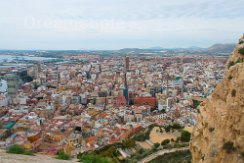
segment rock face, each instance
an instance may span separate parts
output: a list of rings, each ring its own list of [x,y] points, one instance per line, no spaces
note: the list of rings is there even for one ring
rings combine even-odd
[[[193,130],[192,137],[190,144],[190,148],[192,155],[193,163],[243,163],[244,161],[244,55],[239,53],[239,49],[244,47],[244,43],[240,44],[237,44],[228,61],[227,60],[225,75],[224,79],[219,83],[212,94],[205,101],[201,103],[200,108],[200,113],[198,116],[198,120]]]

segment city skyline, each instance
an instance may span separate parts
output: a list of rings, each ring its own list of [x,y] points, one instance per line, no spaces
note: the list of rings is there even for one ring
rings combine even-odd
[[[83,49],[100,50],[107,49],[111,50],[125,48],[148,48],[156,46],[167,48],[199,46],[200,47],[208,47],[216,43],[235,43],[237,38],[242,34],[244,25],[243,20],[244,16],[244,12],[242,8],[244,2],[240,0],[235,1],[235,3],[225,0],[212,1],[208,0],[195,1],[191,0],[186,0],[179,2],[162,1],[156,0],[150,1],[146,0],[140,1],[136,0],[132,1],[125,0],[121,0],[114,2],[110,0],[101,1],[95,0],[91,1],[65,0],[56,0],[50,1],[46,0],[33,2],[29,0],[17,1],[18,0],[1,1],[0,11],[1,15],[0,20],[0,31],[1,36],[0,41],[0,49],[6,49],[33,50],[35,49],[56,50],[72,49],[77,50]]]

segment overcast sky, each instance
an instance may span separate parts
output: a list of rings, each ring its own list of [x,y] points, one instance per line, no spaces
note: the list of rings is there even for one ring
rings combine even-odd
[[[244,31],[244,0],[147,0],[0,0],[0,49],[108,49],[131,48],[133,47],[144,48],[155,46],[170,47],[187,47],[194,46],[207,47],[215,43],[235,43],[240,36]]]

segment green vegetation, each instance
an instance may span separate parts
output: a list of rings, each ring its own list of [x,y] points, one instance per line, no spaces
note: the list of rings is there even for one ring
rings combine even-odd
[[[150,163],[190,163],[191,161],[191,154],[189,150],[187,151],[182,151],[171,153],[165,154],[154,159],[149,162]]]
[[[98,155],[102,157],[112,158],[114,159],[118,156],[120,155],[117,149],[118,148],[126,149],[128,148],[132,148],[136,146],[136,144],[134,140],[130,139],[126,139],[121,142],[122,143],[117,143],[109,145],[103,147],[98,150],[96,150],[94,154]]]
[[[238,52],[243,55],[244,55],[244,47],[243,47],[239,49]]]
[[[78,154],[77,159],[79,159],[79,162],[86,163],[111,163],[111,161],[105,157],[103,157],[97,154],[91,153],[93,154]]]
[[[166,145],[170,143],[170,141],[171,140],[167,139],[161,142],[162,147],[163,146]]]
[[[173,129],[182,129],[183,128],[180,124],[176,123],[175,123],[170,127]]]
[[[118,150],[116,149],[120,148],[125,149],[137,147],[136,146],[135,140],[131,139],[126,139],[121,142],[116,143],[107,145],[92,152],[89,152],[81,154],[81,153],[77,155],[77,159],[78,159],[83,162],[84,162],[84,160],[88,162],[86,163],[89,163],[89,160],[96,161],[98,161],[98,163],[103,161],[114,162],[118,162],[120,154]],[[95,161],[94,163],[96,163]]]
[[[223,146],[223,148],[227,153],[231,153],[235,151],[236,149],[234,146],[233,142],[229,141],[227,142],[225,142]]]
[[[83,153],[79,152],[76,157],[77,157],[78,160],[82,159],[83,155]]]
[[[108,159],[113,160],[112,162],[116,162],[117,159],[118,161],[118,156],[120,156],[120,154],[118,150],[116,149],[118,148],[122,148],[122,143],[116,143],[114,144],[110,144],[103,147],[98,150],[96,150],[96,151],[84,154],[84,156],[86,156],[90,157],[92,155],[100,156],[100,157]],[[80,160],[78,157],[78,156],[76,157]],[[82,158],[81,156],[80,158]]]
[[[122,141],[122,149],[131,148],[136,146],[135,140],[130,139],[126,139]]]
[[[233,66],[238,63],[243,63],[244,62],[244,58],[239,58],[238,60],[234,61],[230,61],[228,64],[228,68],[232,67]]]
[[[242,39],[241,41],[240,39],[239,44],[243,44],[244,42]]]
[[[144,141],[149,139],[150,137],[149,138],[152,129],[155,127],[159,127],[159,131],[162,133],[163,132],[162,127],[163,126],[159,126],[155,124],[150,125],[148,128],[142,130],[135,134],[130,137],[132,139],[136,141]],[[179,124],[175,123],[175,124],[167,126],[168,127],[164,127],[164,128],[166,132],[170,132],[172,130],[176,130],[183,129],[183,127]]]
[[[191,100],[193,101],[192,108],[197,109],[198,106],[200,105],[201,101],[195,100]]]
[[[234,61],[230,61],[228,64],[229,69],[230,67],[235,65],[235,62]]]
[[[159,148],[160,144],[158,143],[154,143],[154,146],[152,146],[156,149]]]
[[[136,134],[133,138],[134,140],[139,141],[144,141],[149,139],[149,136],[150,132],[140,132]]]
[[[134,140],[137,141],[144,141],[149,139],[150,137],[149,138],[152,129],[155,127],[161,127],[155,124],[151,124],[153,125],[148,126],[148,128],[142,130],[130,137]]]
[[[189,142],[191,137],[191,133],[185,130],[182,130],[180,140],[183,142]]]
[[[227,78],[230,80],[233,78],[231,75]]]
[[[165,130],[169,130],[170,131],[175,129],[181,132],[181,137],[178,137],[178,141],[171,140],[167,139],[161,142],[162,147],[160,146],[160,143],[155,143],[151,149],[141,149],[137,147],[135,141],[144,141],[148,139],[151,132],[154,127],[159,127],[158,131],[157,132],[161,131],[164,132],[162,126],[159,126],[155,124],[153,124],[142,130],[130,136],[129,138],[117,143],[107,145],[94,151],[89,152],[81,154],[78,154],[77,158],[78,158],[80,162],[94,163],[99,162],[114,162],[131,163],[138,162],[138,161],[155,152],[162,149],[162,148],[166,149],[177,148],[185,147],[189,145],[189,143],[187,143],[190,139],[191,134],[187,131],[184,131],[182,126],[178,124],[174,124],[167,126]],[[121,160],[120,155],[118,148],[124,149],[128,149],[132,148],[138,151],[134,153],[129,157],[125,159]]]
[[[209,130],[209,132],[213,132],[215,129],[216,128],[210,127]]]
[[[34,155],[32,151],[28,151],[26,150],[24,154],[25,155],[35,156]]]
[[[244,152],[241,152],[241,157],[244,158]]]
[[[160,133],[163,133],[163,130],[161,126],[158,128],[160,129]]]
[[[7,153],[21,154],[23,154],[25,150],[22,146],[17,145],[13,145],[11,146],[7,149]]]
[[[56,159],[65,160],[70,160],[70,156],[67,154],[62,150],[58,151],[57,154]]]
[[[32,152],[27,150],[23,147],[19,145],[13,145],[8,148],[7,149],[6,153],[7,151],[7,153],[20,154],[29,155],[33,155],[33,153]]]
[[[121,146],[121,143],[113,143],[115,144],[110,144],[98,149],[94,151],[96,154],[99,154],[106,151],[111,150],[110,148],[117,147],[117,148],[121,148],[122,144]]]
[[[105,151],[101,152],[99,155],[103,157],[109,157],[118,156],[119,154],[116,148],[117,147],[112,146],[114,147],[111,147]]]
[[[184,128],[179,124],[175,123],[175,124],[167,126],[166,128],[165,126],[165,131],[168,132],[169,132],[173,129],[174,131],[174,129],[178,130]]]
[[[181,125],[177,124],[173,124],[166,127],[165,128],[166,132],[168,132],[174,129],[179,131],[181,132],[181,136],[177,138],[177,141],[167,139],[161,142],[161,146],[163,147],[160,147],[160,143],[155,143],[153,146],[153,148],[147,150],[145,149],[140,149],[135,153],[123,160],[120,161],[123,163],[132,163],[137,162],[151,154],[154,153],[159,150],[164,149],[180,148],[189,146],[189,143],[188,143],[191,137],[191,134],[187,131],[183,130],[183,128]],[[159,126],[149,126],[151,127],[146,130],[139,131],[141,132],[140,134],[136,133],[137,136],[141,134],[142,133],[146,133],[148,132],[150,134],[152,128],[155,127],[161,127]],[[189,155],[185,156],[190,159],[188,160],[191,160],[191,156]],[[179,160],[178,157],[177,160]],[[161,162],[160,160],[159,162]]]
[[[120,160],[120,162],[125,163],[132,163],[137,162],[151,154],[154,153],[159,150],[164,149],[180,148],[189,146],[189,142],[191,135],[188,131],[183,130],[183,127],[178,124],[172,124],[174,125],[167,126],[167,128],[170,132],[171,129],[176,129],[180,131],[181,133],[181,137],[176,138],[179,139],[176,141],[167,139],[161,142],[162,147],[160,147],[160,143],[155,143],[151,149],[140,149],[135,153],[123,160]],[[176,153],[176,160],[178,160],[180,163],[180,160],[183,160],[184,162],[184,159],[179,159],[181,157],[181,153],[179,157],[178,156]],[[187,154],[185,154],[185,157],[190,160],[191,160],[191,156]],[[149,131],[150,130],[144,130],[139,132],[145,133]],[[161,162],[160,160],[157,162]],[[176,161],[175,160],[171,160],[174,161]],[[164,162],[163,160],[162,162]],[[138,136],[138,133],[137,134]]]
[[[163,108],[160,112],[164,114],[165,112],[166,114],[166,110],[164,109]]]
[[[189,145],[189,143],[176,143],[170,148],[175,148],[188,147]]]
[[[234,97],[236,96],[236,90],[234,88],[231,92],[231,96]]]
[[[137,162],[142,159],[155,152],[157,149],[148,150],[144,149],[140,149],[139,152],[135,153],[132,155],[130,156],[132,157],[128,157],[120,162],[124,163],[133,163]]]

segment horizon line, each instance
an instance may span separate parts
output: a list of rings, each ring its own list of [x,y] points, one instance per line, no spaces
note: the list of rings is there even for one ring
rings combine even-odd
[[[225,45],[230,44],[228,45],[233,44],[237,44],[235,43],[215,43],[208,47],[194,46],[194,45],[186,47],[168,47],[154,46],[146,48],[134,47],[130,48],[126,47],[117,49],[13,49],[15,48],[11,49],[3,49],[5,48],[1,49],[0,47],[0,51],[117,51],[125,49],[139,49],[144,50],[142,49],[149,50],[155,50],[172,49],[188,49],[195,48],[206,49],[214,45],[219,44]]]

